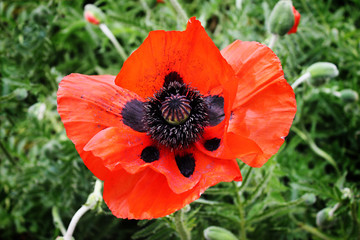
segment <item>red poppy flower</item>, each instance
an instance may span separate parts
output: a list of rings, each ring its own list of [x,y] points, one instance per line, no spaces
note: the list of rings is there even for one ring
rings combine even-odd
[[[300,22],[301,14],[296,10],[294,6],[292,6],[292,8],[294,16],[294,21],[295,19],[293,27],[291,28],[287,34],[297,33],[295,32],[297,32],[297,28]]]
[[[73,73],[62,80],[58,92],[58,111],[64,124],[68,136],[74,143],[76,148],[87,167],[100,179],[104,181],[104,200],[115,216],[122,218],[149,219],[165,216],[183,207],[198,198],[209,187],[223,181],[238,181],[242,179],[238,165],[235,159],[239,158],[251,167],[261,167],[272,155],[277,152],[289,130],[296,110],[296,104],[293,91],[285,79],[279,59],[268,47],[259,43],[236,41],[220,52],[208,36],[198,20],[194,17],[189,20],[186,31],[152,31],[143,43],[125,62],[118,76],[89,76]]]

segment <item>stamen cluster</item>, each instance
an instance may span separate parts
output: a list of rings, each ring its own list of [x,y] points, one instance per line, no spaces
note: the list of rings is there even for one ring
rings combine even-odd
[[[149,135],[160,144],[173,149],[182,149],[187,147],[198,140],[202,136],[204,129],[208,124],[207,106],[202,96],[198,91],[183,83],[179,75],[173,73],[171,74],[177,78],[173,78],[172,81],[167,80],[162,88],[157,92],[144,105],[145,113],[143,121],[145,123],[148,135]]]

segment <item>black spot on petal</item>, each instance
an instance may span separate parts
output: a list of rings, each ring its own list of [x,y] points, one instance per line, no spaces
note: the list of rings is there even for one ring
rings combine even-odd
[[[217,138],[212,138],[214,139],[207,140],[205,141],[204,146],[206,150],[210,151],[214,151],[218,149],[219,148],[221,139]]]
[[[193,156],[193,154],[185,154],[187,155],[179,156],[181,155],[176,155],[175,158],[177,165],[182,175],[188,178],[189,177],[192,175],[195,169],[195,160]]]
[[[168,87],[170,83],[175,81],[180,83],[183,84],[183,80],[179,74],[177,72],[173,71],[174,72],[171,72],[165,76],[163,87],[166,88]]]
[[[210,96],[204,97],[204,99],[207,104],[208,113],[209,119],[209,125],[211,126],[215,126],[222,122],[225,117],[224,110],[224,99],[223,97],[214,95],[215,96]]]
[[[143,102],[140,101],[136,99],[135,99],[126,103],[121,113],[121,114],[123,118],[123,123],[131,128],[136,131],[141,132],[146,132],[146,130],[142,121],[144,114],[144,109]]]
[[[144,148],[141,153],[141,159],[145,161],[146,163],[150,163],[155,161],[159,159],[160,155],[159,150],[155,147],[151,146],[147,146],[149,147]]]

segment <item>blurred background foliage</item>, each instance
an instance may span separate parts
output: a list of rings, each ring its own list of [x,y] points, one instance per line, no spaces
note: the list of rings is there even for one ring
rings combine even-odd
[[[85,74],[118,74],[123,62],[109,40],[103,34],[99,28],[86,22],[83,17],[83,9],[86,3],[93,3],[106,13],[106,23],[129,55],[139,46],[152,29],[183,30],[186,24],[178,15],[167,0],[163,3],[152,0],[44,1],[16,1],[6,0],[0,2],[0,222],[0,239],[53,239],[62,234],[53,222],[53,214],[59,214],[66,227],[75,212],[86,200],[93,187],[95,179],[83,164],[70,140],[66,136],[64,129],[56,110],[56,93],[58,84],[63,77],[74,72]],[[244,179],[244,183],[222,183],[207,190],[199,200],[191,204],[185,215],[187,226],[192,229],[193,239],[204,239],[203,230],[210,226],[217,226],[227,229],[237,236],[244,238],[244,228],[248,239],[360,239],[359,181],[360,177],[360,102],[345,102],[332,93],[350,88],[360,93],[360,10],[360,2],[356,0],[339,1],[331,0],[308,1],[300,0],[292,2],[302,16],[297,33],[285,36],[278,41],[274,49],[281,60],[287,80],[291,83],[303,73],[308,66],[318,61],[334,62],[340,70],[339,77],[321,82],[304,83],[296,89],[298,111],[291,131],[279,153],[260,169],[252,169],[240,163]],[[242,0],[184,0],[180,2],[189,16],[197,16],[217,46],[221,49],[236,39],[267,43],[270,35],[266,26],[271,11],[277,0]],[[74,234],[75,239],[178,239],[171,216],[151,221],[135,221],[116,219],[103,203],[103,211],[87,213],[80,221]]]

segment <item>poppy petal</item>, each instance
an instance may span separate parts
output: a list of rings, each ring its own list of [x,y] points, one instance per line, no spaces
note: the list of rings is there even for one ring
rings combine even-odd
[[[115,81],[117,85],[136,93],[142,97],[152,97],[155,92],[161,88],[167,75],[176,72],[182,79],[186,83],[197,89],[203,94],[209,94],[213,90],[224,84],[229,84],[233,85],[232,91],[235,93],[233,79],[234,73],[232,68],[225,60],[218,49],[207,34],[200,22],[193,17],[189,21],[186,30],[182,32],[178,31],[155,31],[151,32],[138,49],[134,51],[131,55],[125,62]]]
[[[57,95],[58,108],[57,109],[65,127],[67,135],[73,142],[78,152],[86,165],[99,179],[104,180],[109,171],[103,164],[101,159],[88,152],[82,150],[92,137],[105,128],[114,126],[125,127],[122,121],[122,111],[126,103],[134,99],[142,100],[135,94],[121,88],[114,84],[115,77],[107,75],[99,76],[90,76],[79,74],[72,74],[67,76],[61,81]]]
[[[103,165],[111,171],[116,171],[120,169],[124,169],[129,173],[134,174],[146,167],[150,167],[154,170],[166,176],[170,188],[176,193],[181,193],[193,188],[197,184],[200,179],[201,175],[197,174],[192,174],[192,176],[185,177],[181,172],[175,160],[175,156],[173,152],[163,147],[159,147],[144,133],[139,133],[130,129],[118,128],[112,127],[101,131],[92,138],[84,148],[85,151],[90,151],[93,155],[102,159]],[[143,153],[150,147],[158,151],[157,158],[150,161],[144,158]]]
[[[253,167],[260,167],[274,154],[278,151],[288,133],[296,111],[296,104],[294,92],[284,77],[280,61],[270,48],[259,43],[236,41],[221,51],[224,57],[233,68],[239,79],[236,98],[232,107],[232,115],[227,132],[231,132],[237,135],[243,136],[255,142],[262,149],[256,154],[250,153],[246,156],[242,156],[241,160]]]
[[[131,174],[124,170],[115,171],[111,173],[104,183],[104,190],[103,194],[104,200],[114,215],[119,218],[138,219],[149,219],[162,217],[172,213],[199,198],[202,193],[209,187],[216,184],[221,181],[241,180],[240,172],[233,162],[226,160],[227,164],[219,166],[212,171],[208,171],[207,176],[203,178],[195,187],[188,191],[178,194],[174,193],[167,183],[166,177],[150,168],[147,168],[135,174]]]
[[[141,159],[142,152],[147,146],[152,146],[152,142],[146,133],[140,133],[130,129],[111,127],[103,130],[96,134],[87,144],[84,148],[85,151],[91,151],[92,154],[102,159],[104,166],[111,171],[115,171],[124,168],[128,173],[134,174],[144,167],[150,164]]]
[[[210,127],[205,130],[202,139],[195,144],[198,150],[204,153],[209,156],[216,158],[226,159],[230,159],[241,158],[246,155],[252,154],[257,154],[262,152],[261,148],[260,148],[256,142],[240,134],[229,132],[224,133],[225,129],[225,122],[214,127]]]

